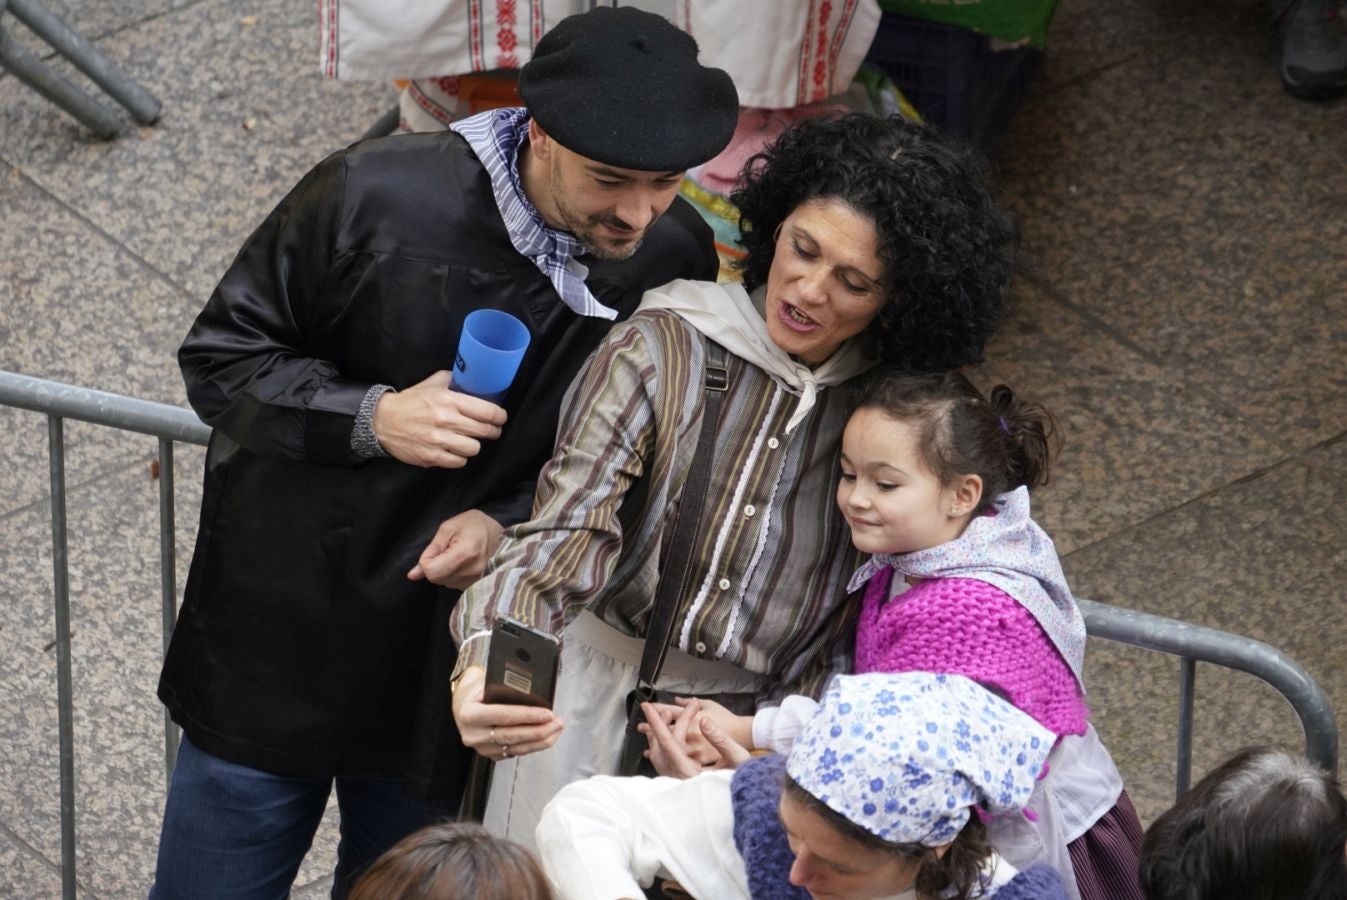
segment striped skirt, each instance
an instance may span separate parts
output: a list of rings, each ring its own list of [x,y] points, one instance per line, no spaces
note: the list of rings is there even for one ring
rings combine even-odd
[[[1124,789],[1115,805],[1084,834],[1067,846],[1081,900],[1144,900],[1139,881],[1139,861],[1143,830],[1133,805]]]

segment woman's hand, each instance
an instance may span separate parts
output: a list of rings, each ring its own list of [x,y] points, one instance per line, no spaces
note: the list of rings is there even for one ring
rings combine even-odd
[[[647,721],[637,729],[647,737],[650,747],[645,753],[659,774],[682,778],[690,778],[708,768],[734,768],[751,757],[749,750],[736,742],[710,716],[697,722],[703,700],[680,701],[681,713],[670,724],[666,719],[675,707],[643,703],[642,708]],[[697,761],[686,750],[690,731],[696,731],[716,753],[716,762],[708,767]]]
[[[463,743],[489,759],[500,760],[521,756],[549,748],[555,744],[563,727],[563,722],[549,710],[539,707],[511,704],[490,704],[483,702],[485,670],[479,666],[471,666],[461,675],[453,694],[453,713]]]

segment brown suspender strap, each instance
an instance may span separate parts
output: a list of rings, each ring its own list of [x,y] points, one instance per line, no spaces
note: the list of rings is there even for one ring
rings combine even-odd
[[[663,573],[660,578],[647,632],[635,690],[628,697],[628,721],[619,774],[635,774],[643,758],[644,738],[634,729],[644,718],[639,704],[654,699],[656,682],[666,657],[676,619],[692,573],[692,563],[702,511],[709,488],[715,441],[723,400],[729,385],[727,351],[714,341],[706,340],[705,400],[702,421],[692,462],[684,484]]]

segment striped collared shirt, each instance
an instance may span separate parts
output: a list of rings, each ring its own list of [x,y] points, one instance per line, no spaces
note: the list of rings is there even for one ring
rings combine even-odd
[[[574,258],[587,252],[585,246],[570,234],[549,227],[523,192],[518,166],[519,150],[527,139],[529,116],[524,108],[507,108],[487,111],[451,124],[449,128],[463,136],[488,172],[497,204],[511,241],[518,252],[528,258],[552,281],[563,301],[578,314],[613,320],[618,316],[616,310],[602,304],[592,295],[585,283],[589,269]]]
[[[799,398],[761,369],[733,356],[695,559],[662,561],[671,537],[673,513],[690,465],[703,411],[705,356],[703,339],[683,320],[668,311],[646,311],[615,327],[572,388],[563,409],[556,455],[541,474],[532,520],[510,528],[486,575],[465,592],[455,613],[454,630],[461,643],[459,668],[484,664],[490,618],[501,613],[557,635],[585,607],[626,635],[642,636],[648,624],[661,568],[676,574],[690,563],[693,573],[671,643],[695,657],[722,660],[770,678],[779,689],[816,692],[829,673],[850,670],[855,607],[846,596],[846,581],[859,560],[834,499],[846,402],[837,389],[824,389],[807,418],[789,433],[784,430]]]

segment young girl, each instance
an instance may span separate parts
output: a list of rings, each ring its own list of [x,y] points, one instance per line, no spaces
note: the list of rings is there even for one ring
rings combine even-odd
[[[961,373],[908,376],[883,371],[868,379],[845,429],[837,501],[850,526],[855,546],[873,555],[850,582],[852,591],[865,587],[856,633],[856,672],[930,671],[962,674],[991,689],[1050,729],[1057,738],[1046,779],[1029,803],[1030,817],[1012,816],[991,822],[989,833],[999,852],[1016,866],[1044,860],[1064,874],[1069,895],[1090,900],[1141,898],[1136,874],[1142,830],[1113,761],[1089,724],[1082,679],[1085,628],[1049,537],[1030,519],[1028,489],[1046,482],[1051,459],[1058,447],[1053,416],[1041,407],[1020,401],[1007,386],[997,386],[986,399]],[[817,704],[805,697],[788,697],[779,707],[761,710],[752,720],[706,710],[740,743],[785,753]]]

